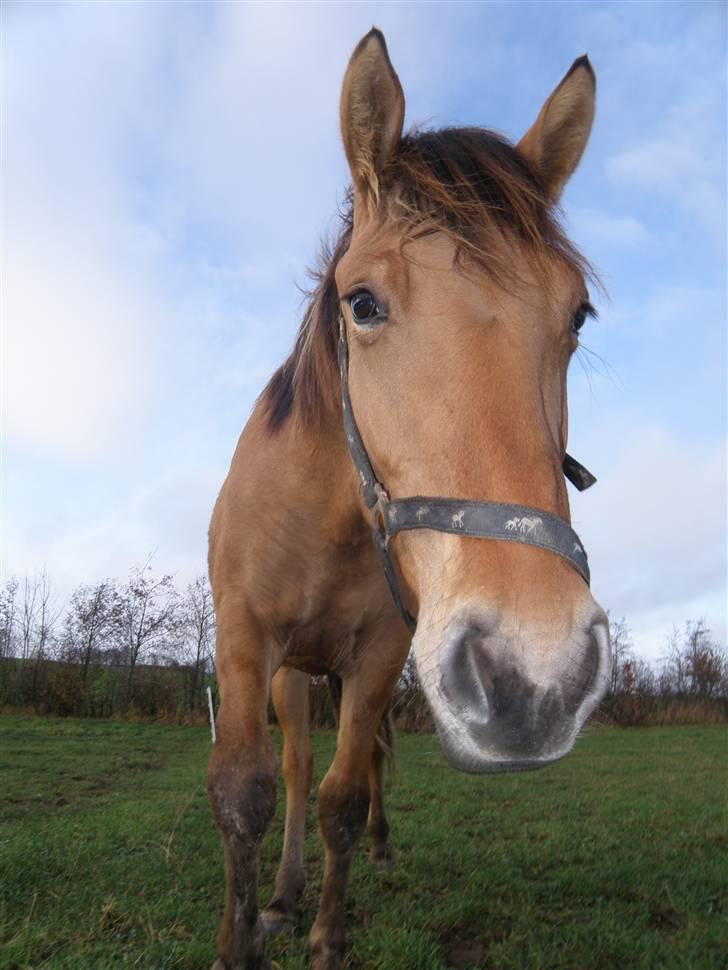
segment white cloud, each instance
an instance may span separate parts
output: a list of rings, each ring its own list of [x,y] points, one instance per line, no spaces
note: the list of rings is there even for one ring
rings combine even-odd
[[[630,180],[653,188],[672,189],[675,185],[691,180],[694,175],[706,167],[698,150],[690,144],[671,141],[664,138],[654,138],[625,150],[607,160],[606,164],[608,175],[615,180]]]
[[[96,471],[88,487],[81,486],[77,497],[64,493],[57,501],[57,519],[49,528],[45,522],[36,527],[22,517],[5,515],[2,528],[3,570],[0,583],[12,575],[23,575],[45,566],[61,599],[66,599],[77,585],[108,577],[123,579],[131,567],[143,563],[150,554],[155,554],[155,567],[161,571],[174,573],[180,586],[206,569],[207,531],[214,502],[227,470],[225,461],[197,464],[189,453],[168,458],[165,463],[144,461],[128,475],[123,487],[118,488],[112,475]],[[49,518],[48,508],[38,511],[44,521]],[[34,497],[46,497],[41,486]]]
[[[287,5],[284,9],[260,3],[165,9],[163,5],[62,5],[14,11],[5,44],[3,272],[4,378],[5,431],[12,441],[78,461],[128,447],[143,419],[158,427],[161,400],[167,409],[182,383],[193,384],[201,371],[219,387],[244,390],[243,415],[290,342],[297,322],[295,281],[301,281],[346,177],[338,127],[338,94],[347,57],[372,10]],[[399,11],[376,8],[401,37],[408,82],[419,88],[431,77],[419,55],[437,46],[437,36],[421,26],[414,33]],[[286,292],[282,307],[272,308],[271,295]]]
[[[621,246],[632,246],[645,242],[648,237],[648,232],[639,220],[631,216],[615,216],[596,208],[571,206],[569,210],[568,217],[574,239],[587,250],[594,244],[604,243]]]
[[[159,246],[151,230],[136,224],[118,161],[128,129],[128,112],[144,83],[135,70],[141,56],[130,41],[125,48],[122,31],[115,36],[111,22],[92,15],[86,20],[78,8],[67,8],[63,16],[52,7],[40,7],[23,17],[16,9],[3,45],[7,86],[3,101],[3,288],[2,293],[4,430],[10,440],[33,449],[85,460],[114,451],[136,429],[152,394],[151,364],[163,309],[148,266]],[[83,56],[71,56],[82,40],[89,41]],[[113,73],[113,64],[124,59],[126,70]]]
[[[607,158],[605,165],[608,178],[618,186],[627,186],[666,197],[678,208],[685,208],[722,236],[725,232],[725,106],[718,91],[711,85],[698,81],[693,83],[693,89],[670,107],[665,116],[657,116],[647,130]]]
[[[37,489],[5,515],[5,565],[19,572],[45,563],[60,587],[124,572],[157,547],[159,566],[187,576],[202,568],[208,515],[240,428],[259,389],[290,346],[299,298],[295,290],[346,177],[337,124],[340,78],[354,43],[375,21],[384,28],[408,96],[408,120],[508,125],[515,104],[525,111],[510,134],[527,125],[543,99],[571,55],[605,36],[600,27],[575,47],[559,32],[554,47],[569,47],[563,65],[528,27],[517,4],[486,31],[474,5],[418,5],[416,18],[408,5],[109,4],[15,5],[3,39],[4,209],[3,222],[5,430],[18,455],[32,449],[39,469]],[[596,490],[574,501],[592,557],[596,591],[647,639],[692,615],[717,615],[724,542],[711,529],[724,495],[724,455],[686,444],[623,406],[637,391],[627,383],[593,445],[605,456]],[[577,241],[601,243],[629,259],[663,239],[661,222],[632,202],[653,195],[712,222],[722,219],[721,93],[698,80],[664,112],[663,82],[679,60],[681,37],[666,45],[636,38],[634,49],[623,41],[633,22],[608,11],[615,42],[601,52],[599,130],[604,133],[609,183],[588,184],[589,156],[580,170],[585,203],[570,211]],[[685,322],[719,320],[725,300],[703,281],[663,275],[656,264],[639,307],[585,337],[608,358],[633,355],[639,339],[645,361],[655,337],[696,341],[697,327],[685,336]],[[684,373],[685,392],[663,392],[659,400],[701,392],[708,371]],[[587,22],[595,8],[564,9],[570,31]],[[86,493],[63,464],[89,468]],[[621,189],[618,208],[606,202],[610,186]],[[656,386],[666,375],[646,372],[640,379]],[[48,527],[36,526],[40,504]]]
[[[630,349],[634,354],[634,345],[642,341],[649,345],[650,352],[654,353],[655,341],[671,343],[681,338],[691,344],[708,339],[715,342],[717,351],[719,342],[725,343],[725,331],[720,325],[726,314],[726,303],[725,292],[717,287],[693,285],[689,282],[673,282],[668,278],[662,278],[658,284],[630,298],[628,302],[608,306],[604,313],[604,320],[608,328],[607,337],[613,341],[616,335],[621,341],[629,334],[633,345]]]
[[[13,225],[13,215],[7,212],[2,309],[4,336],[4,430],[10,440],[21,441],[37,450],[48,450],[74,458],[95,458],[127,443],[127,436],[136,428],[149,398],[151,342],[159,321],[160,310],[145,288],[118,272],[110,255],[104,254],[90,224],[58,227],[46,209],[43,219],[29,226],[29,204],[24,207],[25,226]],[[22,189],[17,180],[10,180],[11,191]]]
[[[604,443],[610,457],[593,492],[572,500],[576,526],[589,550],[595,594],[602,605],[618,616],[625,615],[635,629],[654,630],[656,625],[668,632],[672,625],[703,614],[719,631],[726,631],[726,443],[709,447],[685,444],[658,427],[642,427],[631,414],[622,414],[611,442]]]

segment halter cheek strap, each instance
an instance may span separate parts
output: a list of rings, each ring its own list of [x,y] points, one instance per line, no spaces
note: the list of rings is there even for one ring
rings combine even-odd
[[[416,630],[416,620],[403,604],[396,571],[388,549],[390,539],[398,532],[419,529],[425,529],[465,536],[515,542],[548,550],[566,559],[589,585],[590,577],[587,556],[577,534],[565,521],[550,513],[527,506],[491,502],[421,496],[392,500],[375,474],[353,414],[348,382],[348,348],[345,323],[342,315],[338,347],[338,359],[341,378],[344,428],[350,453],[360,478],[362,495],[367,507],[375,513],[373,539],[382,556],[384,571],[396,606],[410,629]],[[566,453],[563,462],[564,475],[581,491],[593,485],[597,479],[585,468]]]

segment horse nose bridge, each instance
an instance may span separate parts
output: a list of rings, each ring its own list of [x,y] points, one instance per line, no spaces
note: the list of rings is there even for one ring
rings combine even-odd
[[[451,494],[481,497],[485,491],[492,500],[506,502],[543,510],[569,521],[570,511],[563,465],[563,446],[558,433],[554,434],[543,411],[539,395],[531,404],[520,399],[510,407],[500,401],[501,420],[494,418],[492,405],[478,427],[478,447],[473,447],[473,441],[448,441],[450,454],[449,475],[455,479],[450,486]],[[450,432],[456,434],[456,422]]]
[[[567,488],[557,447],[552,447],[550,438],[542,444],[529,441],[520,448],[510,452],[507,459],[490,470],[493,492],[504,496],[503,500],[545,511],[570,521],[570,511]]]
[[[572,623],[575,616],[591,608],[592,601],[586,583],[573,564],[551,550],[515,541],[509,532],[502,538],[483,537],[453,532],[449,534],[435,530],[413,530],[396,534],[390,545],[399,572],[421,617],[433,617],[441,624],[459,623],[463,613],[479,614],[497,612],[505,623],[517,630],[525,621],[529,627],[548,629]],[[527,528],[530,524],[521,520],[517,525]]]

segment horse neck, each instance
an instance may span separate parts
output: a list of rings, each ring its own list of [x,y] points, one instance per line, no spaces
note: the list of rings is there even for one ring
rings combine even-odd
[[[272,456],[274,466],[284,471],[279,477],[285,494],[281,499],[298,515],[304,515],[314,531],[319,532],[322,537],[338,547],[346,536],[370,532],[365,520],[359,492],[357,475],[346,445],[341,410],[323,413],[315,424],[306,424],[295,411],[279,434],[279,440]]]

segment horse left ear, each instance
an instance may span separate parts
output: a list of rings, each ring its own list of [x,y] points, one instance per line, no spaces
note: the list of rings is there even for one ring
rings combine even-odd
[[[379,199],[379,176],[396,150],[401,138],[405,106],[404,95],[398,78],[390,62],[384,35],[374,27],[359,43],[352,55],[343,82],[340,104],[340,117],[343,142],[355,189],[369,205],[376,207]]]
[[[578,165],[588,141],[594,117],[596,94],[596,76],[587,56],[583,55],[575,61],[563,79],[544,104],[536,121],[517,145],[517,150],[529,163],[539,175],[549,196],[554,200],[559,198],[568,180]]]

